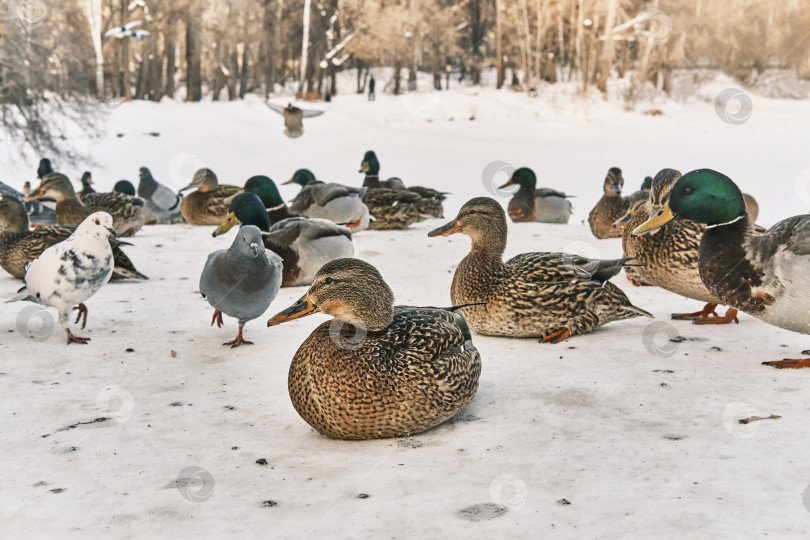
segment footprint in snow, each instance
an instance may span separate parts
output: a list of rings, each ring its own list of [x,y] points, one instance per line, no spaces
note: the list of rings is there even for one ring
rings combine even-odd
[[[504,506],[491,503],[484,503],[469,506],[464,508],[457,513],[457,518],[464,520],[474,522],[490,520],[504,515],[509,510]]]

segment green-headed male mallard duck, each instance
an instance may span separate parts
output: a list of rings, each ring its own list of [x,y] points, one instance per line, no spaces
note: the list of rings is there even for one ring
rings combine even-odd
[[[303,186],[301,190],[291,202],[290,209],[294,213],[314,218],[327,219],[346,226],[354,233],[360,232],[368,227],[370,220],[369,210],[362,198],[366,190],[352,188],[335,183],[327,183],[316,180],[315,175],[307,169],[299,169],[294,174],[292,178],[282,184],[290,184],[294,183]]]
[[[333,259],[353,256],[354,250],[349,230],[328,220],[300,217],[287,218],[271,225],[263,203],[255,193],[242,193],[232,197],[227,217],[213,233],[214,237],[224,234],[236,224],[253,225],[262,230],[262,238],[265,247],[279,255],[283,261],[282,286],[309,285],[319,268]]]
[[[621,228],[614,227],[614,223],[621,219],[627,213],[630,201],[622,195],[624,180],[621,169],[613,166],[608,172],[603,184],[603,195],[589,214],[588,221],[591,230],[595,237],[600,239],[621,237]]]
[[[0,266],[17,279],[23,279],[25,272],[25,265],[37,258],[49,247],[65,240],[74,232],[75,227],[53,225],[41,226],[29,231],[29,219],[23,204],[15,199],[7,198],[0,198]],[[120,246],[129,244],[110,238],[114,259],[114,266],[111,280],[136,279],[149,279],[135,268],[133,263],[122,250]]]
[[[299,216],[299,214],[292,212],[283,200],[274,181],[268,177],[263,175],[256,175],[247,180],[244,187],[235,195],[228,198],[223,202],[230,204],[235,196],[241,193],[252,193],[258,196],[264,206],[271,225],[285,219]]]
[[[89,171],[85,171],[81,178],[81,182],[82,188],[79,194],[79,197],[82,198],[85,196],[96,192],[93,187],[93,183],[91,174]]]
[[[112,215],[115,231],[118,236],[132,235],[144,225],[142,213],[143,200],[118,193],[91,193],[86,195],[80,200],[69,180],[66,176],[60,173],[49,173],[42,178],[38,187],[24,200],[29,201],[45,196],[49,196],[56,200],[56,218],[59,225],[78,226],[90,213],[102,211]]]
[[[543,342],[557,343],[571,336],[587,333],[608,322],[642,316],[653,317],[649,313],[633,305],[622,291],[607,280],[618,273],[627,259],[595,260],[563,253],[523,253],[503,263],[502,257],[506,246],[507,228],[505,213],[496,201],[486,196],[469,200],[462,208],[454,220],[430,232],[428,236],[445,236],[457,233],[467,234],[472,240],[472,250],[461,262],[456,270],[451,287],[451,298],[454,305],[468,305],[463,310],[472,330],[485,335],[512,337],[540,337]]]
[[[563,224],[567,224],[572,213],[572,205],[567,199],[570,195],[548,188],[536,188],[537,179],[535,174],[529,167],[522,167],[515,170],[511,177],[500,189],[513,185],[518,185],[519,189],[513,196],[508,205],[508,214],[513,222],[537,222]]]
[[[365,439],[410,436],[432,428],[451,418],[464,408],[476,394],[482,361],[462,315],[455,311],[426,307],[394,306],[393,292],[372,265],[356,259],[337,259],[320,269],[307,293],[292,306],[270,319],[268,327],[321,311],[335,318],[319,325],[297,350],[290,367],[288,384],[290,397],[299,415],[321,434],[338,439]]]
[[[191,183],[180,190],[181,192],[196,188],[196,190],[185,196],[181,203],[181,214],[186,221],[193,225],[217,225],[227,216],[228,204],[224,200],[240,191],[240,187],[229,185],[220,185],[216,175],[211,169],[203,168],[195,172]]]
[[[810,272],[810,215],[804,214],[782,220],[761,234],[755,234],[754,225],[747,213],[743,195],[734,182],[725,175],[710,169],[699,169],[682,176],[673,186],[667,203],[652,217],[633,231],[635,235],[653,231],[674,220],[690,220],[707,226],[700,242],[698,264],[701,279],[710,292],[724,303],[754,316],[770,324],[805,334],[810,334],[810,288],[807,277]],[[785,368],[810,367],[810,359],[788,359],[764,364]]]
[[[375,152],[370,150],[364,154],[359,172],[365,173],[363,186],[372,189],[382,188],[397,191],[407,191],[417,194],[418,198],[414,204],[420,210],[420,214],[426,217],[443,217],[443,208],[442,203],[447,194],[434,189],[418,186],[406,187],[403,181],[396,177],[381,181],[379,177],[380,164]],[[372,211],[376,220],[378,218]]]

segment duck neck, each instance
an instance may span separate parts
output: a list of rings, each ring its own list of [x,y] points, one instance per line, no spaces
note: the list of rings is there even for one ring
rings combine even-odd
[[[367,173],[364,178],[363,187],[374,188],[380,188],[381,186],[378,174],[371,174]]]
[[[502,263],[502,259],[506,244],[505,223],[503,229],[497,226],[491,230],[484,233],[476,231],[469,234],[472,241],[471,251],[469,257],[488,263]]]

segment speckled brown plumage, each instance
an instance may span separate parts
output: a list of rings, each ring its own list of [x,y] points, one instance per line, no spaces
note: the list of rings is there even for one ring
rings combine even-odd
[[[191,183],[179,191],[196,188],[196,190],[185,196],[181,203],[181,214],[188,223],[195,225],[219,225],[227,216],[229,204],[222,201],[242,191],[240,187],[228,185],[219,185],[217,177],[214,172],[209,169],[200,169],[195,174]]]
[[[55,211],[58,224],[68,226],[77,226],[89,215],[94,212],[101,211],[107,212],[112,216],[116,234],[122,236],[138,230],[143,226],[142,208],[143,204],[143,199],[131,198],[121,193],[90,193],[80,200],[69,180],[66,176],[60,173],[49,173],[42,178],[40,184],[29,197],[32,199],[44,196],[53,197],[57,202]]]
[[[25,265],[37,258],[49,247],[66,239],[72,234],[74,227],[62,226],[42,226],[29,231],[28,217],[21,202],[3,197],[0,201],[0,267],[16,278],[23,279],[25,272]],[[135,269],[132,262],[120,247],[122,243],[112,238],[111,242],[114,258],[114,267],[111,280],[136,279],[149,279]]]
[[[608,322],[651,314],[634,306],[619,288],[604,280],[618,272],[621,266],[621,260],[599,262],[574,255],[559,253],[524,253],[503,263],[502,257],[506,244],[507,228],[504,210],[491,198],[475,198],[465,204],[454,221],[432,232],[431,236],[461,232],[472,238],[471,252],[463,259],[456,270],[451,288],[451,298],[454,305],[481,303],[486,305],[464,307],[463,311],[471,328],[477,332],[487,335],[514,337],[542,337],[566,329],[572,335],[584,334]],[[600,272],[605,262],[609,263],[606,271]]]
[[[420,198],[418,194],[407,191],[399,191],[383,188],[368,189],[362,200],[368,208],[373,220],[369,225],[369,230],[386,230],[403,229],[424,219],[416,203]]]
[[[588,221],[591,230],[595,237],[600,239],[611,238],[617,238],[622,236],[621,230],[613,226],[614,222],[624,216],[628,209],[630,201],[621,196],[621,189],[625,183],[620,169],[614,167],[609,170],[603,184],[603,195],[589,214]]]
[[[339,259],[326,264],[318,273],[307,294],[299,303],[271,319],[272,325],[289,319],[287,314],[297,311],[302,302],[310,302],[336,318],[318,326],[296,352],[289,371],[288,388],[293,405],[303,419],[319,432],[330,437],[342,439],[363,439],[408,436],[427,430],[451,418],[472,400],[477,390],[481,361],[462,316],[443,309],[402,306],[393,306],[393,294],[372,265],[355,259]]]
[[[622,231],[622,243],[625,257],[634,257],[634,262],[643,266],[626,268],[626,275],[643,283],[660,287],[673,293],[707,303],[722,304],[721,300],[709,292],[701,279],[698,269],[698,250],[705,226],[688,220],[677,220],[649,235],[634,237],[630,233],[645,221],[655,212],[659,211],[668,200],[671,188],[681,175],[679,171],[672,169],[662,169],[654,178],[648,201],[638,206]]]

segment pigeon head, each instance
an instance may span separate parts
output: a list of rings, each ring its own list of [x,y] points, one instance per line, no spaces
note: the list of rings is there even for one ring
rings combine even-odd
[[[64,174],[58,173],[49,173],[42,178],[39,186],[30,195],[25,198],[26,201],[36,199],[45,196],[51,196],[58,202],[68,199],[76,199],[76,193],[69,179]]]
[[[292,178],[283,183],[283,185],[295,183],[303,187],[312,181],[316,180],[315,176],[310,170],[306,169],[297,169]]]
[[[218,189],[218,179],[215,173],[211,170],[207,168],[202,168],[195,172],[194,176],[190,184],[179,191],[184,191],[195,188],[204,193]]]
[[[28,215],[22,202],[12,197],[0,197],[0,234],[17,233],[22,233],[28,231],[29,227],[29,222]]]
[[[54,172],[50,160],[47,158],[42,158],[39,163],[37,171],[37,178],[42,179],[46,175],[50,173]]]
[[[113,186],[113,192],[125,194],[131,196],[135,196],[135,188],[133,184],[127,180],[120,180]]]
[[[261,232],[258,227],[251,225],[243,225],[239,230],[231,246],[231,251],[235,252],[243,256],[258,257],[264,251],[264,246]]]
[[[363,172],[367,175],[378,175],[380,168],[380,164],[374,151],[368,150],[364,155],[359,172]]]
[[[74,233],[75,236],[81,236],[107,239],[116,235],[113,226],[113,218],[106,212],[95,212],[87,217],[76,229]]]

